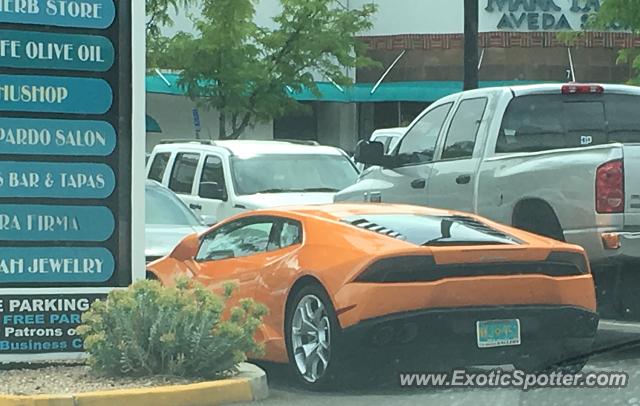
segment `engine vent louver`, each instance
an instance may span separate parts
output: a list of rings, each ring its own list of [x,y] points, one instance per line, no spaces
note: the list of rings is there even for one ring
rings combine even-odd
[[[377,224],[369,221],[363,218],[357,219],[352,221],[344,220],[343,221],[349,224],[385,235],[398,239],[402,240],[406,240],[406,237],[400,233]]]

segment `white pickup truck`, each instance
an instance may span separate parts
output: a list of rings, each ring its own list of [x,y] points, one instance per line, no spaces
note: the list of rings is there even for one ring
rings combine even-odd
[[[372,166],[362,173],[357,183],[336,194],[335,201],[401,202],[477,213],[497,221],[550,237],[581,245],[586,249],[594,266],[640,260],[640,88],[620,85],[597,85],[572,83],[478,89],[451,95],[432,104],[412,123],[407,133],[389,155],[384,155],[381,143],[363,141],[357,146],[355,160]],[[640,261],[634,267],[640,275]]]

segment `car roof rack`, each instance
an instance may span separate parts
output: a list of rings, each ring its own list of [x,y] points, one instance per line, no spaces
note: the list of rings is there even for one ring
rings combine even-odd
[[[168,144],[183,143],[196,143],[206,145],[216,145],[214,141],[213,140],[193,139],[166,139],[168,140],[164,140],[160,141],[160,144],[164,144],[164,145]]]
[[[319,146],[322,145],[318,142],[314,140],[307,140],[287,139],[276,139],[273,141],[284,142],[294,144],[302,145],[315,146]]]

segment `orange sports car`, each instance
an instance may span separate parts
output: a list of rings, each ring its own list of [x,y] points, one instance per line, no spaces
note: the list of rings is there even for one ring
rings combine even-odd
[[[528,233],[470,214],[404,205],[368,204],[335,204],[322,206],[294,207],[247,212],[224,221],[200,235],[195,234],[184,239],[171,254],[148,265],[151,276],[170,286],[177,275],[186,275],[219,292],[226,281],[235,281],[238,287],[232,298],[252,297],[268,306],[269,310],[257,338],[265,343],[265,360],[290,364],[294,373],[303,384],[311,388],[321,387],[331,380],[348,355],[400,353],[425,357],[454,356],[468,365],[513,364],[522,368],[556,367],[567,360],[581,368],[595,336],[598,323],[594,285],[586,256],[582,248]]]

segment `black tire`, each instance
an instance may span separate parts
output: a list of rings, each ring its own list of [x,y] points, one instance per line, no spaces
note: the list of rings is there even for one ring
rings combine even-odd
[[[518,204],[515,209],[513,215],[512,223],[514,227],[536,234],[564,242],[565,238],[563,230],[555,213],[549,205],[541,201],[525,201]]]
[[[289,359],[289,368],[291,373],[302,387],[309,390],[323,390],[332,387],[337,381],[341,364],[340,355],[341,334],[340,327],[333,305],[326,292],[322,287],[317,284],[309,284],[294,292],[286,312],[285,327],[285,334],[286,346]],[[311,377],[302,373],[298,363],[303,357],[303,352],[301,352],[299,347],[296,349],[293,341],[298,339],[293,337],[293,324],[297,321],[296,310],[303,299],[308,300],[309,297],[313,297],[319,300],[323,305],[329,327],[327,336],[329,345],[328,357],[325,353],[327,364],[326,368],[317,368],[318,371],[323,370],[316,379],[312,381]]]

